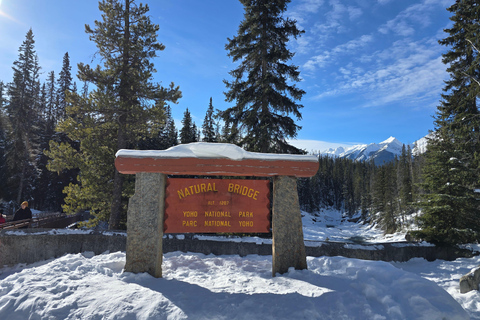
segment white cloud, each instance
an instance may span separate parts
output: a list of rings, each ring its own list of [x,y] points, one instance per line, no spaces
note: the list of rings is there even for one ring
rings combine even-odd
[[[398,76],[391,76],[392,73],[387,72],[388,76],[383,78],[379,77],[375,80],[376,90],[369,93],[372,97],[371,102],[369,106],[382,105],[394,102],[404,101],[407,103],[415,101],[418,103],[429,97],[439,96],[442,88],[442,83],[446,76],[445,67],[441,60],[441,56],[422,64],[403,71]]]
[[[361,9],[357,7],[344,5],[340,0],[330,0],[329,4],[332,9],[325,14],[326,22],[324,23],[319,23],[315,24],[314,32],[318,34],[322,34],[328,37],[332,33],[342,33],[347,31],[348,29],[345,22],[354,20],[359,18],[363,13]]]
[[[356,93],[371,102],[363,106],[367,107],[388,104],[394,102],[403,102],[407,105],[421,105],[425,100],[438,98],[443,86],[443,81],[447,78],[446,67],[442,62],[441,53],[438,47],[431,47],[429,38],[416,42],[398,41],[385,50],[376,52],[371,58],[377,64],[369,64],[367,70],[357,67],[352,63],[338,70],[338,76],[334,85],[335,89],[328,89],[317,95],[314,99],[319,99],[330,96]]]
[[[380,26],[378,31],[384,34],[391,32],[401,36],[409,36],[413,35],[418,27],[425,27],[431,24],[432,20],[431,21],[432,10],[438,8],[438,6],[445,8],[453,3],[453,0],[423,0],[422,2],[410,6],[398,14],[395,18]],[[388,2],[388,0],[379,0],[380,5]]]
[[[343,44],[337,46],[331,50],[327,50],[318,55],[312,57],[303,65],[304,71],[312,72],[316,70],[316,68],[322,68],[326,66],[332,59],[337,59],[339,55],[344,54],[351,54],[356,52],[357,50],[366,46],[373,41],[373,36],[369,35],[362,35],[360,38],[354,39]]]

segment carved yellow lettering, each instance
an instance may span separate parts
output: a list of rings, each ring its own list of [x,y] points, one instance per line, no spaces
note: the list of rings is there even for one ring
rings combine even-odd
[[[189,220],[185,221],[186,220],[182,221],[182,226],[185,227],[197,227],[197,221],[193,220]]]
[[[255,191],[253,197],[251,197],[255,200],[258,200],[257,197],[259,193],[259,191]]]
[[[181,199],[185,197],[185,196],[182,190],[178,190],[177,193],[179,197],[179,199]]]
[[[242,227],[252,227],[254,226],[253,221],[239,221],[239,226]]]
[[[245,186],[243,186],[241,193],[243,196],[246,196],[248,192],[248,188]]]
[[[200,186],[201,192],[205,193],[206,191],[206,186],[203,182]]]
[[[184,217],[196,217],[198,216],[198,212],[196,211],[183,211]]]
[[[239,217],[248,218],[252,218],[253,216],[253,212],[239,212]]]

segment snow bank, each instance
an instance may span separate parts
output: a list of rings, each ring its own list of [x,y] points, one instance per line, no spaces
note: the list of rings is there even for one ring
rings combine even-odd
[[[396,268],[389,263],[357,260],[338,257],[330,258],[308,258],[309,270],[296,271],[292,269],[284,275],[271,278],[271,256],[217,256],[197,254],[168,253],[164,259],[164,279],[156,279],[144,273],[136,274],[122,272],[125,261],[125,253],[118,252],[94,256],[90,253],[70,255],[29,266],[18,266],[12,269],[0,269],[0,319],[209,319],[468,319],[469,315],[449,294],[434,283],[412,273]]]

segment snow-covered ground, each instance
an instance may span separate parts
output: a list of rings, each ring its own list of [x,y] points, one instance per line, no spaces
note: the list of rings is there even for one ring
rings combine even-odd
[[[480,264],[480,257],[449,262],[440,260],[429,262],[423,259],[413,259],[405,263],[367,261],[338,257],[308,257],[308,270],[291,270],[286,274],[271,277],[271,256],[218,256],[176,252],[164,254],[163,278],[157,279],[147,274],[124,273],[125,252],[115,252],[94,256],[91,252],[80,254],[69,254],[59,258],[28,265],[0,268],[0,319],[369,319],[480,319],[480,294],[477,290],[466,294],[459,294],[458,281],[461,276]],[[371,243],[393,241],[393,237],[402,238],[399,234],[386,239],[378,229],[345,221],[335,212],[325,212],[318,217],[305,214],[303,220],[306,240],[317,241],[361,238]]]
[[[305,241],[329,241],[352,242],[378,243],[393,242],[405,242],[405,232],[399,232],[394,234],[384,235],[382,231],[374,226],[376,225],[349,222],[339,211],[333,210],[322,210],[320,213],[313,214],[302,212],[302,218],[304,237]]]

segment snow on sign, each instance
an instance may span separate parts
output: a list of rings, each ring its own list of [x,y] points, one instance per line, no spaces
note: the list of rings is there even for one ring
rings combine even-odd
[[[164,232],[169,233],[270,233],[270,180],[218,179],[195,179],[169,178],[167,182],[165,203]]]

